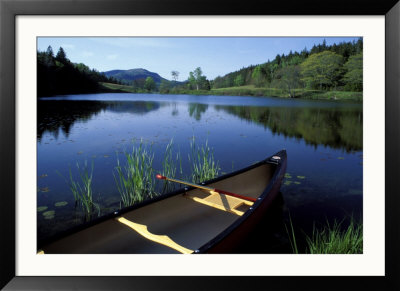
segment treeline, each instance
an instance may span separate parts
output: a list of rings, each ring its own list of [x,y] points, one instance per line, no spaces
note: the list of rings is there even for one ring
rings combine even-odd
[[[61,46],[56,55],[55,56],[51,46],[49,46],[45,52],[37,52],[37,97],[50,96],[62,94],[73,94],[86,93],[103,92],[107,90],[98,83],[103,82],[119,84],[120,82],[113,78],[108,78],[103,74],[81,63],[77,64],[70,61],[67,57],[63,48]]]
[[[178,94],[185,93],[189,91],[207,91],[211,90],[212,81],[208,80],[206,76],[203,73],[201,68],[197,67],[194,71],[190,72],[187,80],[183,82],[177,82],[179,75],[179,71],[171,71],[171,74],[174,81],[167,81],[163,80],[158,88],[160,93],[171,93]]]
[[[361,37],[358,41],[340,43],[327,46],[325,39],[322,44],[315,45],[309,50],[305,49],[300,52],[291,52],[287,55],[278,53],[275,59],[262,64],[250,66],[214,79],[210,80],[203,74],[202,69],[198,67],[190,73],[186,80],[178,83],[179,71],[171,71],[172,81],[163,80],[159,84],[151,77],[136,79],[128,85],[113,77],[109,77],[81,63],[77,64],[70,62],[62,46],[55,56],[50,45],[46,52],[37,52],[38,96],[49,96],[61,94],[68,94],[91,93],[112,91],[117,92],[126,91],[138,93],[159,92],[165,94],[223,94],[232,89],[249,91],[248,95],[258,94],[256,90],[276,90],[273,92],[281,92],[278,97],[298,97],[307,98],[307,92],[314,90],[321,92],[341,91],[362,92],[363,88],[363,41]]]
[[[363,75],[362,71],[363,65],[363,41],[361,38],[356,41],[350,42],[345,42],[328,46],[324,40],[322,44],[314,45],[311,50],[304,49],[302,52],[291,52],[287,55],[277,55],[274,60],[255,66],[250,66],[214,79],[211,84],[212,89],[249,85],[253,85],[260,88],[279,88],[287,90],[290,97],[294,97],[295,93],[294,89],[299,88],[315,90],[335,90],[362,91],[363,87],[362,83]]]

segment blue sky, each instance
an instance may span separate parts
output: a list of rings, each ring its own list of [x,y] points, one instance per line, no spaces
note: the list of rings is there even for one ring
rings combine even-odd
[[[328,45],[345,41],[352,41],[358,39],[349,37],[343,38],[335,38],[327,37],[323,38],[295,37],[280,38],[276,37],[250,37],[246,38],[232,37],[187,37],[175,38],[167,37],[163,38],[147,37],[123,37],[39,37],[37,43],[39,51],[45,51],[50,44],[55,54],[61,45],[64,49],[68,58],[74,63],[82,63],[101,72],[116,69],[124,69],[143,68],[156,73],[167,79],[171,80],[171,70],[180,71],[179,81],[187,80],[189,72],[200,66],[204,74],[209,80],[251,65],[261,64],[274,59],[277,54],[288,54],[290,50],[299,52],[305,48],[311,49],[313,45],[322,43],[325,38]]]

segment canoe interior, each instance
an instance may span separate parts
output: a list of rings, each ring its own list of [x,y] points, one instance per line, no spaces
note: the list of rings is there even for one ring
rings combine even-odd
[[[202,190],[194,189],[183,194],[179,194],[142,207],[120,215],[131,222],[147,226],[148,232],[155,235],[166,235],[177,244],[192,251],[196,250],[219,234],[241,217],[237,213],[229,211],[230,207],[236,206],[235,211],[244,212],[251,206],[224,195],[214,196]],[[98,254],[121,254],[140,253],[144,254],[161,253],[181,253],[175,249],[153,241],[143,236],[133,229],[113,218],[105,221],[51,243],[42,248],[45,254],[55,253],[62,254],[85,254],[89,253]],[[265,163],[257,167],[237,175],[217,182],[207,186],[255,198],[259,197],[264,191],[272,177],[276,166]],[[229,210],[221,210],[211,205],[217,204]],[[197,200],[206,199],[206,204],[196,201]]]

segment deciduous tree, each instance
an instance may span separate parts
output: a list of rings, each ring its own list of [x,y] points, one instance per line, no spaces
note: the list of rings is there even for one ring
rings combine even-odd
[[[150,92],[155,90],[156,89],[156,85],[155,82],[152,77],[148,76],[150,77],[147,77],[145,81],[144,88]]]
[[[302,81],[306,83],[308,87],[315,88],[319,88],[321,91],[324,87],[326,89],[330,87],[336,86],[341,74],[341,66],[343,62],[343,57],[333,52],[329,51],[325,51],[313,54],[301,64],[302,77]]]
[[[171,74],[174,81],[177,82],[179,76],[179,72],[174,70],[170,72],[172,73]]]
[[[261,87],[263,82],[263,77],[262,70],[260,65],[259,65],[255,67],[252,74],[252,79],[256,87]]]
[[[346,84],[347,89],[358,91],[362,91],[363,89],[363,54],[362,52],[358,54],[353,56],[350,56],[348,61],[344,64],[344,67],[346,72],[343,79]]]
[[[243,86],[244,84],[244,80],[243,76],[239,74],[235,79],[234,81],[234,85],[237,86]]]
[[[189,77],[188,80],[191,86],[195,87],[197,91],[198,90],[201,89],[200,88],[208,85],[209,87],[209,83],[205,76],[202,75],[202,71],[200,67],[197,67],[194,71],[189,73]],[[206,89],[208,88],[203,88]]]
[[[297,66],[292,65],[294,66],[287,66],[279,70],[278,75],[280,75],[281,79],[280,85],[283,89],[287,90],[290,98],[294,98],[295,96],[295,89],[300,87],[300,68]]]

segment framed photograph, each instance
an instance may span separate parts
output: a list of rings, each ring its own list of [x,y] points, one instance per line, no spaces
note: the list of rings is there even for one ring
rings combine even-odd
[[[71,288],[146,289],[237,289],[267,285],[276,289],[306,289],[312,284],[334,290],[346,285],[356,290],[370,287],[392,289],[400,285],[395,274],[399,271],[397,197],[396,188],[399,139],[398,126],[400,4],[395,1],[371,1],[366,5],[358,1],[292,2],[284,7],[271,1],[242,3],[227,1],[172,2],[152,0],[146,1],[21,1],[0,1],[1,33],[0,164],[2,187],[0,210],[2,229],[0,286],[7,290],[36,288],[67,289]]]

